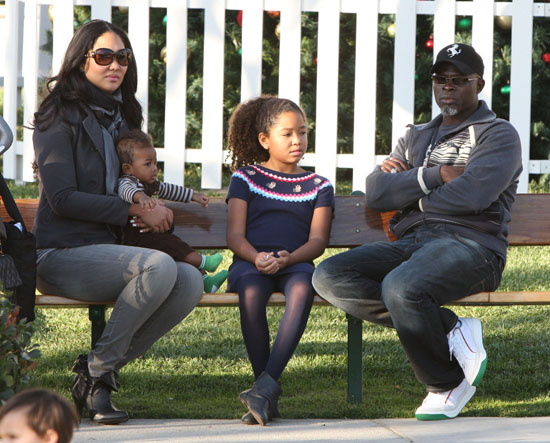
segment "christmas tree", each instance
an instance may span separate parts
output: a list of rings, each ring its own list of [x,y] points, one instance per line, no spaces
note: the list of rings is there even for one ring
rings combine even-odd
[[[550,108],[545,101],[550,82],[550,28],[547,18],[536,18],[533,23],[532,107],[531,111],[532,129],[530,145],[532,159],[550,159]],[[388,154],[391,150],[391,129],[395,16],[380,14],[378,30],[376,145],[376,154]],[[355,14],[340,14],[340,31],[338,135],[338,153],[351,153],[353,145],[353,123],[355,64],[355,43],[356,23]],[[200,148],[202,123],[202,89],[204,10],[189,9],[188,14],[187,93],[186,144],[188,148]],[[164,8],[150,8],[149,112],[149,130],[157,146],[162,147],[164,136],[166,13]],[[414,123],[422,123],[431,120],[432,92],[430,70],[433,60],[433,16],[418,15],[417,22],[415,97]],[[240,101],[241,51],[242,41],[242,12],[226,10],[224,77],[224,122],[226,130],[229,117]],[[499,118],[509,119],[511,46],[511,17],[495,17],[492,107]],[[316,57],[317,48],[318,14],[307,12],[302,14],[301,94],[300,103],[308,115],[310,131],[315,131]],[[262,93],[276,95],[278,86],[279,42],[278,28],[280,17],[279,11],[265,11],[263,27]],[[471,43],[472,18],[456,16],[456,42]],[[537,192],[549,192],[550,186],[549,174],[531,176],[531,190]],[[186,165],[186,180],[190,186],[200,187],[200,166]],[[337,176],[339,194],[348,192],[351,179],[351,170],[341,170]],[[113,8],[112,22],[127,29],[127,8]],[[91,8],[76,6],[75,21],[77,26],[89,20]],[[309,151],[315,151],[315,137],[309,137]],[[229,173],[227,169],[223,184],[227,184]]]

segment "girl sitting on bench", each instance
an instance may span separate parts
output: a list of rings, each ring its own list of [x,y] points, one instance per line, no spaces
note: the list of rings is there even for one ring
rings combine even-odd
[[[236,109],[229,122],[228,143],[233,173],[227,197],[228,207],[227,244],[234,253],[234,259],[229,271],[229,290],[238,292],[242,332],[256,381],[252,388],[241,393],[240,400],[250,410],[242,418],[243,423],[264,425],[273,418],[279,417],[278,402],[281,390],[278,380],[292,355],[305,329],[313,301],[314,291],[310,280],[314,269],[313,260],[322,255],[328,242],[334,203],[333,187],[327,179],[298,166],[307,149],[307,126],[305,114],[298,105],[289,100],[272,97],[258,97],[242,104]],[[273,291],[282,291],[286,296],[286,307],[271,351],[266,311],[267,303]]]

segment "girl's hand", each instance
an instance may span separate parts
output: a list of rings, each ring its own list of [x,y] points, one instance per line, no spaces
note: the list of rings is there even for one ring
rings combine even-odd
[[[279,269],[279,265],[277,261],[274,257],[273,252],[259,252],[256,256],[254,262],[255,266],[259,272],[267,274],[272,274],[276,273]]]
[[[191,200],[194,202],[199,203],[202,207],[206,207],[207,206],[209,201],[209,197],[204,194],[200,193],[194,192]]]
[[[279,269],[283,269],[290,265],[290,253],[285,250],[281,250],[283,251],[278,251],[277,256],[278,254],[278,258],[275,258],[279,266]]]

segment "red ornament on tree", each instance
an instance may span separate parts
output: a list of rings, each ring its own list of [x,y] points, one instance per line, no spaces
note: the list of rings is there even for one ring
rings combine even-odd
[[[430,36],[429,40],[425,43],[426,48],[433,50],[434,44],[433,40],[433,36]]]
[[[243,12],[244,11],[240,10],[236,18],[236,20],[240,27],[242,27],[242,20]]]
[[[267,14],[271,17],[275,18],[279,16],[280,14],[280,12],[278,11],[267,11]]]
[[[550,53],[544,53],[542,56],[543,61],[547,64],[549,64],[550,62]]]

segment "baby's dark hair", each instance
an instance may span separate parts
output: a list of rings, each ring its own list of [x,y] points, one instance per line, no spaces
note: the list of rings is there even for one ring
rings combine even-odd
[[[117,153],[121,163],[132,164],[135,150],[139,148],[153,148],[153,142],[151,136],[138,129],[133,129],[120,137],[117,143]]]
[[[227,140],[231,169],[234,171],[240,167],[267,161],[269,157],[268,151],[263,148],[259,142],[258,137],[260,133],[268,134],[280,115],[286,112],[297,112],[306,120],[305,113],[297,104],[290,100],[271,96],[261,96],[242,103],[235,109],[230,119]]]
[[[48,430],[53,429],[58,435],[58,443],[70,443],[73,435],[73,428],[78,426],[79,422],[79,418],[73,405],[58,394],[50,390],[38,388],[24,390],[12,397],[4,404],[0,410],[0,422],[8,413],[18,410],[25,410],[27,418],[27,424],[35,433],[41,437],[45,436]]]

